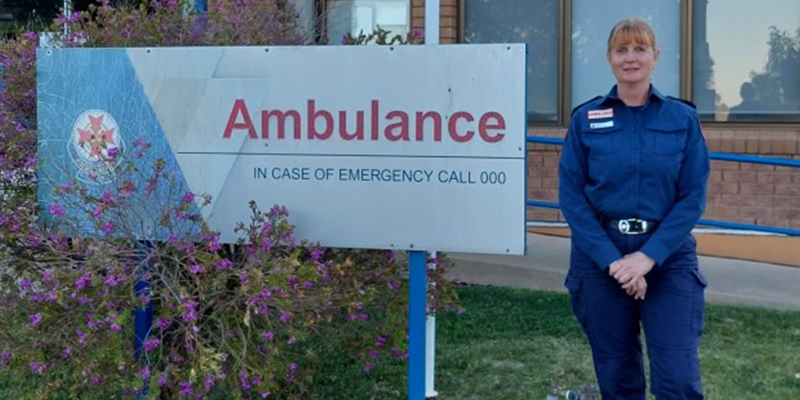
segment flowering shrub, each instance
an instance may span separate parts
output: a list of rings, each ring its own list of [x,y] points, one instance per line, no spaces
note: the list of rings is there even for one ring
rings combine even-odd
[[[225,392],[240,398],[303,398],[314,393],[313,380],[320,362],[334,354],[348,354],[368,372],[385,360],[406,358],[407,263],[391,252],[328,249],[294,239],[287,209],[276,206],[265,212],[251,202],[251,218],[236,227],[242,239],[234,246],[219,243],[220,233],[208,230],[193,204],[209,204],[210,198],[201,194],[175,191],[175,177],[162,160],[146,161],[150,144],[136,139],[131,147],[102,154],[116,171],[115,180],[98,193],[77,180],[57,185],[45,210],[36,201],[37,177],[36,160],[36,109],[35,64],[36,34],[27,33],[0,44],[4,89],[0,97],[0,265],[0,379],[15,383],[14,399],[51,398],[66,391],[70,398],[117,398],[122,394],[133,396],[147,387],[151,398],[202,398]],[[208,15],[196,16],[183,3],[172,0],[153,0],[138,8],[117,8],[106,0],[87,11],[57,20],[70,28],[53,39],[64,46],[267,45],[300,43],[295,13],[288,2],[273,0],[211,0]],[[129,211],[146,204],[158,226],[173,233],[167,242],[145,243],[135,240]],[[156,317],[138,362],[134,357],[133,309],[152,306]],[[430,274],[429,309],[452,307],[455,296],[444,278],[444,264]],[[95,238],[70,237],[78,225],[96,230]],[[152,193],[168,193],[162,204],[153,212]],[[149,291],[134,290],[140,277],[152,283]],[[78,209],[83,213],[78,219],[68,211]]]

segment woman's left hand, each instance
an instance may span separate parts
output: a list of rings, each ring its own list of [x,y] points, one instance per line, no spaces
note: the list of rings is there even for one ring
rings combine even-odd
[[[625,257],[612,263],[609,268],[609,274],[622,285],[622,288],[626,290],[634,285],[636,281],[651,271],[655,264],[655,261],[645,254],[639,251],[626,255]]]

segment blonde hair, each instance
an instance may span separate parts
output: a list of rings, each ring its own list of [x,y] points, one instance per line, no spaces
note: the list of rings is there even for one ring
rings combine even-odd
[[[649,46],[655,50],[656,48],[656,41],[654,32],[648,23],[641,19],[624,19],[617,23],[611,30],[608,40],[608,52],[616,46],[628,44],[632,42]]]

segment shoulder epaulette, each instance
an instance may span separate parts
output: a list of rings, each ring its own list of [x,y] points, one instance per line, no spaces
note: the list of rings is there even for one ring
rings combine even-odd
[[[597,96],[593,98],[573,108],[571,112],[571,116],[580,108],[589,103],[601,98],[603,96]]]
[[[687,100],[680,98],[672,96],[666,96],[669,98],[674,100],[679,101],[685,104],[686,104],[694,109],[696,109],[696,108],[695,104]]]

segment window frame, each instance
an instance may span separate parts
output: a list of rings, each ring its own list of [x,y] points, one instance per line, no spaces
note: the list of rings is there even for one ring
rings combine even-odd
[[[556,121],[526,121],[526,128],[555,128],[566,127],[569,122],[570,109],[564,114],[564,106],[569,104],[569,94],[565,91],[568,87],[564,78],[571,73],[571,67],[564,68],[571,64],[567,62],[570,49],[570,43],[565,40],[565,35],[572,26],[566,27],[564,15],[566,14],[565,9],[572,0],[559,0],[558,37],[558,48],[557,63],[559,74],[557,81]],[[458,0],[458,19],[457,42],[461,44],[465,43],[466,13],[466,0]],[[567,115],[566,121],[563,115]]]
[[[559,7],[560,11],[558,44],[559,51],[558,58],[558,69],[560,73],[558,77],[557,122],[527,122],[527,128],[564,128],[568,127],[572,109],[571,105],[572,73],[571,41],[572,33],[572,16],[573,0],[559,0]],[[693,9],[695,0],[680,0],[679,50],[680,54],[679,71],[679,93],[682,98],[693,101],[693,55],[694,16]],[[773,121],[751,122],[702,121],[703,127],[716,128],[727,128],[740,130],[771,128],[795,130],[800,126],[800,122]],[[458,0],[458,43],[464,43],[465,33],[465,16],[466,0]]]

